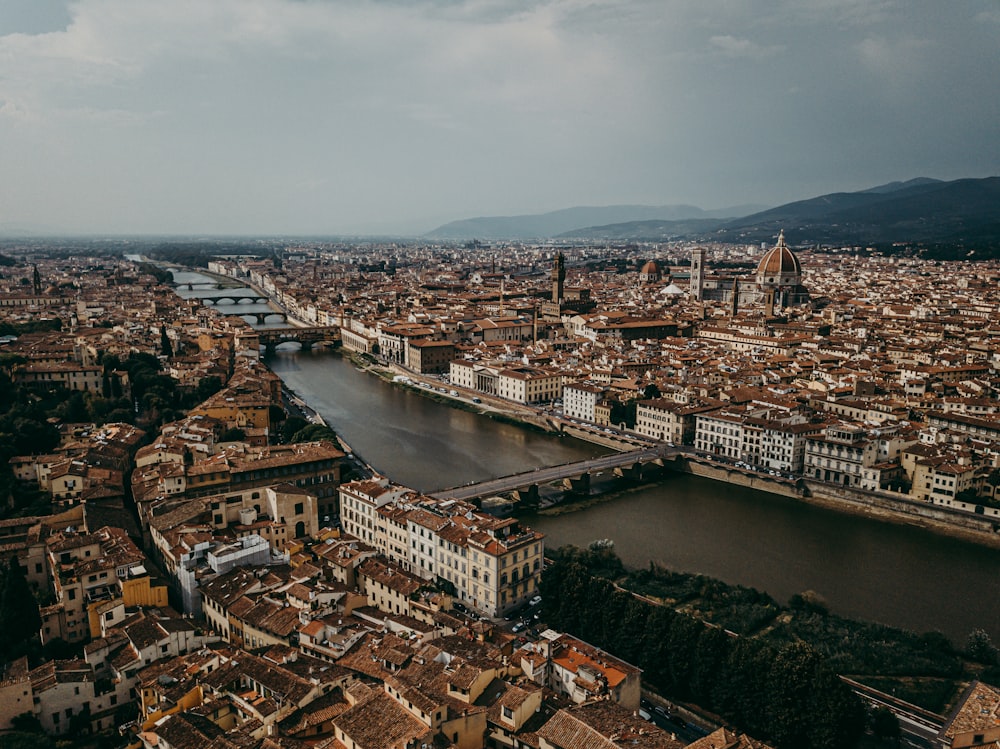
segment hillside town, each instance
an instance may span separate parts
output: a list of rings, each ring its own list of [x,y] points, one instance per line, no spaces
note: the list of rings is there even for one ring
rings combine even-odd
[[[333,431],[313,422],[290,433],[290,396],[266,362],[276,345],[337,348],[406,387],[548,430],[574,434],[626,450],[642,444],[677,448],[679,466],[776,492],[879,503],[991,537],[1000,527],[1000,316],[995,299],[1000,267],[993,263],[929,263],[912,251],[886,257],[857,248],[792,248],[782,233],[772,245],[444,245],[297,243],[272,254],[213,256],[204,270],[219,281],[216,302],[180,296],[162,266],[110,253],[55,253],[31,244],[4,251],[13,261],[0,268],[0,367],[9,396],[56,404],[49,418],[11,439],[0,533],[5,595],[22,579],[39,603],[37,627],[25,634],[53,656],[36,663],[11,642],[0,655],[17,655],[0,667],[0,732],[35,723],[51,737],[111,733],[132,749],[415,749],[768,748],[767,742],[668,702],[645,689],[642,669],[568,631],[546,626],[545,537],[512,514],[494,513],[482,503],[428,496],[367,469]],[[1000,689],[976,682],[940,731],[937,747],[977,747],[1000,741]],[[287,325],[269,329],[216,308],[234,288],[254,290]]]

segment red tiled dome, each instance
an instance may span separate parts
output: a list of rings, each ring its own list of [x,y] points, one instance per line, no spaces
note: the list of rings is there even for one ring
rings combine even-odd
[[[758,277],[801,276],[801,266],[797,257],[787,246],[782,232],[779,236],[778,243],[764,255],[759,264],[757,270]]]

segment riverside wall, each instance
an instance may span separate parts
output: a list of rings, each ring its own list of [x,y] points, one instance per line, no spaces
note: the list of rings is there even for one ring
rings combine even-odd
[[[680,456],[666,465],[670,469],[803,501],[833,510],[871,517],[889,522],[899,522],[920,527],[1000,549],[1000,524],[996,519],[917,501],[901,495],[866,491],[800,478],[793,481],[760,474],[687,456]]]

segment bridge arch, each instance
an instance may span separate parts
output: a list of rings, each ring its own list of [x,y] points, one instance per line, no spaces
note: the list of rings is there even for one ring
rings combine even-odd
[[[315,345],[328,345],[337,346],[340,342],[340,329],[336,326],[315,326],[311,327],[290,327],[262,329],[257,332],[260,345],[264,347],[267,354],[273,354],[277,346],[283,343],[296,342],[305,350],[309,350]]]

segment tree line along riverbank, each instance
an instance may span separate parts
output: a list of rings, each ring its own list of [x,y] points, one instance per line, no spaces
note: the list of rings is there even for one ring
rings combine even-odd
[[[676,573],[654,564],[638,569],[627,569],[608,544],[596,543],[585,549],[569,546],[551,550],[541,586],[549,625],[572,632],[644,669],[643,679],[668,699],[691,702],[760,738],[773,740],[779,746],[850,746],[859,729],[855,706],[831,677],[843,675],[941,716],[946,713],[971,679],[996,683],[1000,678],[996,649],[983,631],[974,631],[958,646],[936,631],[922,634],[832,615],[820,597],[805,591],[783,606],[765,593],[698,575]],[[797,690],[801,694],[795,710],[788,701]]]

